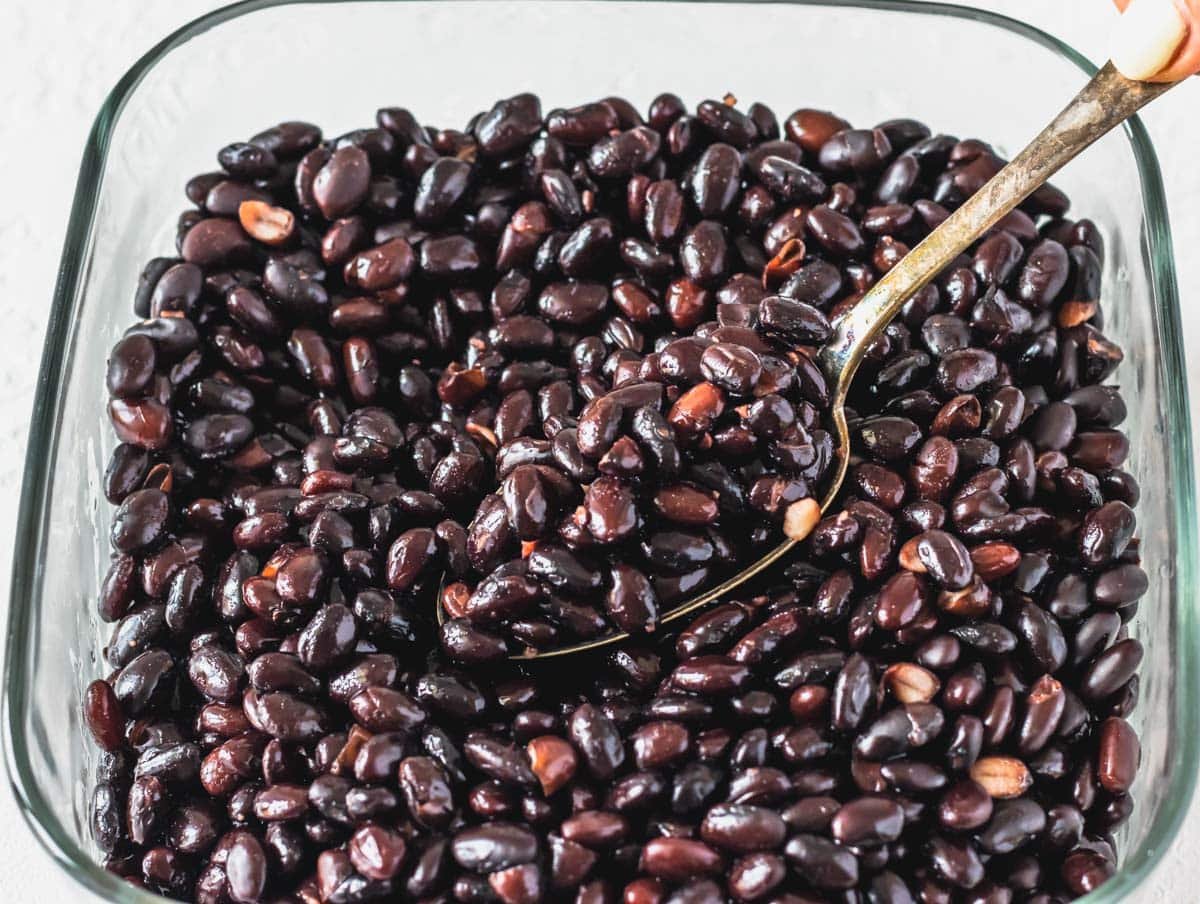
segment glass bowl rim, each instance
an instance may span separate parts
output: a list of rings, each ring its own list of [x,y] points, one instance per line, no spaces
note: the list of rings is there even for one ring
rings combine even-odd
[[[124,106],[150,70],[179,46],[217,26],[262,10],[285,6],[330,5],[358,0],[242,0],[201,15],[170,33],[140,57],[119,79],[102,104],[86,139],[53,296],[32,412],[14,544],[6,650],[2,723],[4,758],[14,796],[30,830],[58,866],[90,892],[121,904],[153,904],[167,899],[130,884],[99,866],[65,829],[45,799],[32,772],[25,726],[30,704],[27,651],[34,607],[42,605],[43,544],[50,488],[50,465],[57,445],[62,395],[67,374],[60,353],[69,340],[99,199],[103,172],[114,129]],[[1193,793],[1200,754],[1200,711],[1185,704],[1200,697],[1200,640],[1194,606],[1198,579],[1195,487],[1181,316],[1165,195],[1156,154],[1142,122],[1135,116],[1123,126],[1137,165],[1146,221],[1144,237],[1152,295],[1161,304],[1165,409],[1174,426],[1168,454],[1181,484],[1173,494],[1173,527],[1180,556],[1175,584],[1186,596],[1176,602],[1180,646],[1187,654],[1176,665],[1176,718],[1181,742],[1175,753],[1182,767],[1172,793],[1157,813],[1135,860],[1125,862],[1107,883],[1081,900],[1090,904],[1117,901],[1136,887],[1155,868],[1178,830]],[[984,24],[1024,38],[1061,56],[1090,77],[1097,68],[1073,47],[1034,26],[999,13],[947,3],[912,0],[660,0],[669,3],[756,3],[888,11],[960,19]],[[410,0],[369,0],[373,2],[402,3]]]

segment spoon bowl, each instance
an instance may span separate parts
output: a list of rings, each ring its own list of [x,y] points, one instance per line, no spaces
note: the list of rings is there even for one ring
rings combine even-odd
[[[1024,149],[900,260],[847,312],[834,323],[834,336],[818,351],[817,362],[832,389],[829,417],[836,443],[835,470],[819,509],[826,514],[840,493],[848,469],[851,439],[844,409],[852,382],[868,350],[908,300],[930,283],[946,266],[1082,151],[1178,82],[1140,82],[1123,77],[1110,62],[1106,64],[1038,135]],[[662,613],[657,624],[671,623],[740,587],[783,559],[801,540],[787,539],[729,578]],[[586,641],[545,650],[529,650],[510,658],[525,661],[579,654],[626,640],[631,636],[628,632],[616,632]],[[439,625],[446,621],[441,587],[438,592],[437,615]]]

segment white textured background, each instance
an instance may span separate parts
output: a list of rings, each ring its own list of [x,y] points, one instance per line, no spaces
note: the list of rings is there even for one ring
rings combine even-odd
[[[222,4],[213,0],[0,0],[0,501],[0,612],[6,611],[6,589],[29,413],[55,274],[85,135],[104,96],[131,63],[170,30]],[[1200,347],[1200,211],[1200,80],[1165,97],[1144,115],[1160,156],[1171,207],[1188,347]],[[0,789],[0,889],[7,904],[41,901],[83,901],[86,895],[57,870],[26,829],[7,787]],[[985,0],[972,4],[1027,20],[1069,42],[1094,60],[1105,58],[1106,35],[1115,16],[1105,0]],[[1200,899],[1200,805],[1193,801],[1189,822],[1146,887],[1134,899],[1140,903]],[[1200,361],[1192,361],[1193,422],[1200,424]]]

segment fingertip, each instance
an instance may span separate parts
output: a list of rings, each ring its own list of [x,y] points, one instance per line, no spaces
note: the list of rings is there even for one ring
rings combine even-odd
[[[1169,79],[1180,50],[1189,36],[1189,25],[1174,0],[1132,0],[1116,23],[1111,38],[1111,59],[1115,67],[1128,78],[1139,80]]]
[[[1200,0],[1176,0],[1176,8],[1185,22],[1187,31],[1186,37],[1168,64],[1159,72],[1148,80],[1158,82],[1173,82],[1182,80],[1200,73]]]

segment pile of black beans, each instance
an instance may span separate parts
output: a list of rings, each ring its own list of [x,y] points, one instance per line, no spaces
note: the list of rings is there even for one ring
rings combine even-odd
[[[105,654],[112,673],[87,687],[83,716],[100,748],[91,829],[109,870],[170,897],[209,903],[375,901],[614,904],[1067,901],[1100,886],[1116,869],[1112,832],[1128,818],[1141,748],[1126,718],[1137,702],[1141,646],[1125,629],[1144,592],[1120,392],[1108,383],[1122,353],[1101,331],[1102,236],[1046,186],[912,300],[872,348],[850,398],[851,464],[839,501],[822,517],[818,502],[837,454],[824,423],[830,392],[813,358],[841,313],[1004,163],[985,143],[935,134],[911,119],[859,130],[830,113],[803,108],[780,125],[767,107],[706,100],[692,113],[666,93],[643,115],[619,97],[545,114],[532,94],[503,100],[459,130],[421,127],[406,109],[380,109],[376,126],[326,140],[314,125],[286,122],[219,151],[220,171],[191,179],[174,257],[151,260],[138,286],[134,324],[109,356],[109,415],[119,439],[103,482],[115,512],[112,565],[97,598],[100,618],[115,625]],[[788,562],[677,628],[659,621],[672,605],[750,562],[784,536],[803,541]],[[521,663],[506,658],[620,631],[632,639],[578,658]]]
[[[439,394],[458,410],[473,402],[467,426],[487,452],[499,486],[480,501],[466,531],[466,561],[469,584],[457,579],[441,593],[450,620],[441,634],[447,650],[462,662],[506,655],[494,634],[499,625],[513,640],[511,649],[547,648],[604,635],[616,628],[634,633],[655,629],[660,612],[763,554],[781,529],[798,540],[807,535],[819,517],[818,489],[834,462],[834,442],[817,417],[829,400],[823,376],[805,352],[772,346],[749,325],[715,323],[682,338],[663,337],[658,353],[638,354],[642,341],[623,318],[612,317],[604,331],[622,330],[614,353],[595,335],[571,347],[576,369],[542,360],[509,362],[501,351],[484,351],[464,367],[449,366],[439,382]],[[791,341],[829,333],[828,323],[817,308],[781,297],[766,297],[757,308],[738,304],[739,314],[765,331],[786,329]],[[389,555],[389,586],[403,590],[438,558],[435,539],[426,529],[399,540]],[[543,293],[592,291],[602,301],[607,291],[600,284],[557,283]],[[458,387],[469,377],[469,395],[460,401]],[[481,398],[475,387],[496,392]]]

